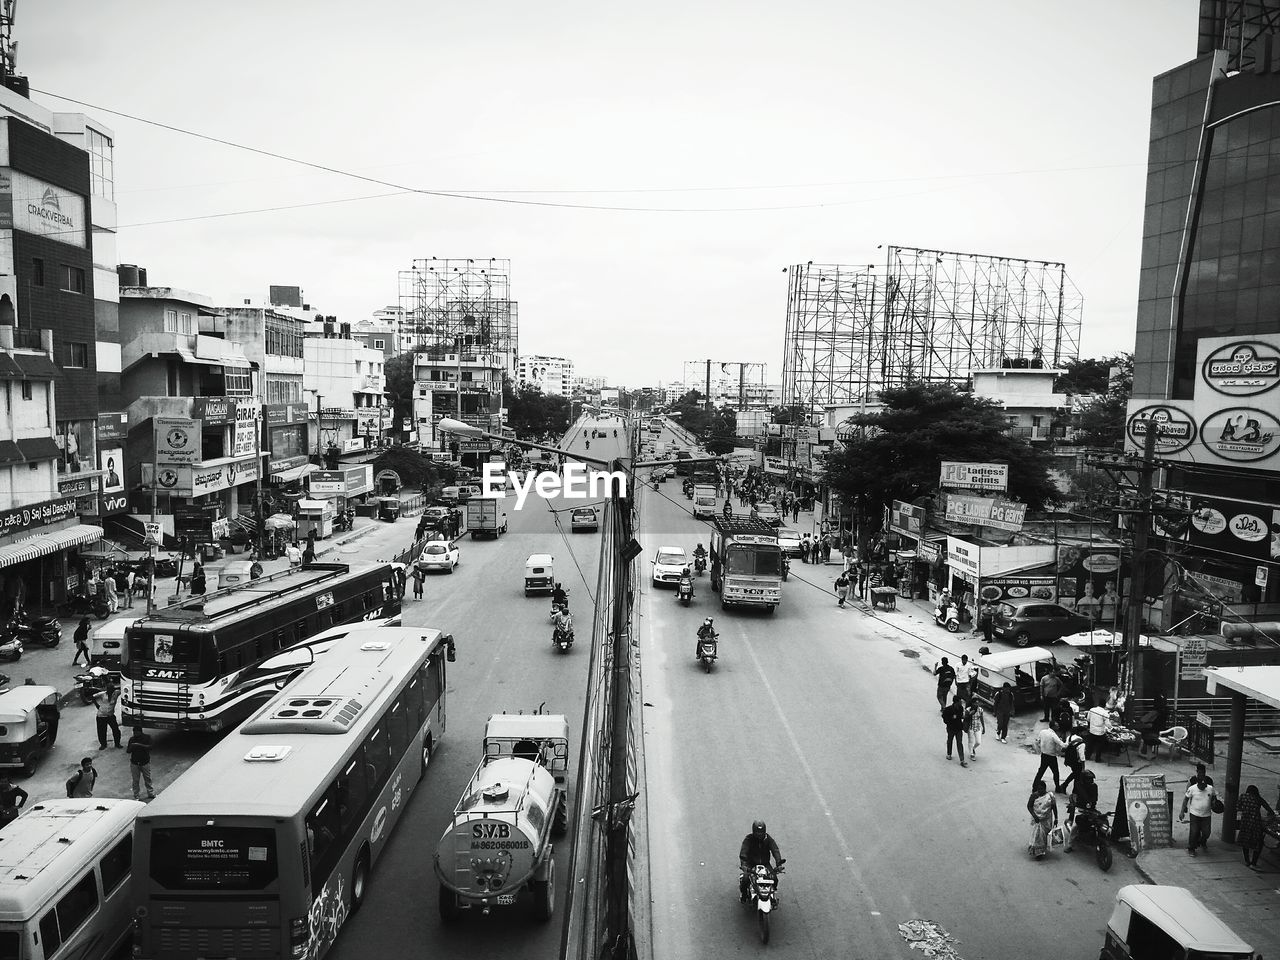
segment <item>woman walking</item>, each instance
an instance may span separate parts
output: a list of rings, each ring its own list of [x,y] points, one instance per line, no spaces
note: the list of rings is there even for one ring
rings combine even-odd
[[[1274,817],[1275,813],[1260,794],[1256,785],[1250,784],[1238,802],[1237,812],[1239,819],[1237,839],[1242,849],[1246,865],[1256,870],[1265,835],[1265,823],[1262,813],[1264,809],[1269,817]]]
[[[1045,781],[1037,779],[1034,784],[1032,792],[1027,803],[1027,809],[1031,816],[1031,834],[1028,849],[1033,859],[1042,860],[1048,851],[1050,839],[1050,832],[1057,823],[1058,817],[1055,796],[1048,792]]]
[[[976,751],[982,740],[982,736],[985,732],[985,718],[983,709],[976,699],[970,698],[965,709],[964,720],[964,729],[971,762],[976,760]]]

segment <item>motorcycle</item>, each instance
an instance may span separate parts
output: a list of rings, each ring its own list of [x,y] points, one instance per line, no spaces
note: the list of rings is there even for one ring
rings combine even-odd
[[[784,870],[783,864],[787,861],[781,860],[774,871],[765,865],[756,865],[748,873],[749,898],[747,902],[750,909],[755,913],[762,943],[768,944],[770,936],[770,919],[772,912],[780,906],[777,890],[778,878]]]
[[[550,617],[554,623],[558,615],[568,615],[569,610],[566,590],[566,599],[562,602],[553,599],[551,604]]]
[[[87,705],[92,704],[94,696],[99,692],[106,689],[110,685],[119,686],[121,679],[121,673],[101,666],[92,666],[85,672],[74,676],[73,680],[75,692],[79,695],[81,702]]]
[[[573,643],[574,637],[573,629],[571,623],[557,624],[554,629],[552,640],[553,645],[559,652],[563,653],[568,652]]]
[[[688,580],[681,580],[677,586],[676,597],[683,605],[688,606],[693,598],[692,582]]]
[[[694,570],[696,576],[701,576],[706,568],[706,560],[705,555],[695,554],[694,559]]]
[[[92,614],[100,620],[106,619],[110,611],[109,605],[105,598],[80,593],[74,594],[67,599],[65,606],[68,615],[79,615]]]
[[[698,660],[703,666],[705,672],[709,673],[715,660],[718,656],[718,634],[713,634],[700,639],[698,646]]]
[[[343,512],[336,515],[333,522],[333,526],[334,532],[342,532],[352,530],[353,522],[353,518],[348,512]]]
[[[62,638],[61,625],[55,616],[32,616],[23,610],[14,614],[0,633],[0,639],[19,639],[31,644],[52,648],[58,646]]]
[[[24,651],[22,641],[16,637],[12,637],[7,640],[0,643],[0,660],[12,661],[15,662],[20,659]],[[8,682],[6,677],[3,682]]]
[[[1110,847],[1111,823],[1112,812],[1101,812],[1093,810],[1075,810],[1072,818],[1068,821],[1064,852],[1070,853],[1075,842],[1080,842],[1095,847],[1095,858],[1098,865],[1103,872],[1109,871],[1113,859]]]

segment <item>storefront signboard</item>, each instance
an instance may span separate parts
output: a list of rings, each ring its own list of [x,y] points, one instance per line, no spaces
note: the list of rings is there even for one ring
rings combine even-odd
[[[342,453],[350,453],[365,450],[366,446],[365,438],[361,437],[343,438],[339,444]]]
[[[171,418],[157,417],[155,421],[155,446],[157,463],[169,465],[176,464],[194,464],[199,461],[201,454],[201,420],[186,418]]]
[[[1234,603],[1242,602],[1243,583],[1199,571],[1187,570],[1185,575],[1195,581],[1210,594],[1223,602]]]
[[[193,399],[192,410],[193,416],[202,421],[205,427],[224,426],[235,422],[237,414],[237,402],[233,399],[222,397],[202,397]]]
[[[256,458],[251,458],[191,465],[161,466],[156,481],[158,487],[172,494],[182,496],[201,496],[258,480],[259,466]],[[151,464],[142,464],[143,483],[150,483]]]
[[[345,490],[345,479],[343,471],[335,470],[315,470],[308,477],[308,488],[311,494],[342,494]]]
[[[1058,601],[1061,605],[1103,624],[1115,624],[1123,611],[1124,603],[1121,591],[1125,582],[1121,575],[1120,545],[1104,545],[1088,543],[1059,543],[1057,549],[1056,569]]]
[[[363,408],[355,410],[358,429],[360,433],[378,432],[389,419],[393,423],[395,418],[387,418],[384,408]]]
[[[985,577],[981,580],[979,596],[982,600],[997,602],[1030,598],[1051,602],[1057,600],[1056,587],[1056,579],[1051,573],[1041,576],[999,575],[992,577]]]
[[[979,575],[980,546],[949,535],[946,542],[946,558],[948,566],[956,573],[976,583]]]
[[[268,426],[280,426],[306,423],[308,419],[308,407],[299,401],[298,403],[270,404],[264,406],[264,415]]]
[[[100,445],[110,445],[126,440],[128,432],[128,413],[100,413],[97,418],[97,440]]]
[[[1008,465],[996,463],[981,463],[942,461],[941,468],[940,485],[944,487],[963,488],[992,491],[1007,491],[1008,475]]]
[[[231,455],[237,457],[253,455],[259,446],[259,433],[258,409],[255,403],[241,403],[236,405],[235,422]]]
[[[942,555],[943,541],[938,539],[928,540],[921,539],[917,548],[917,557],[921,562],[931,565],[935,564],[940,560]]]
[[[1130,850],[1136,853],[1170,846],[1172,842],[1172,810],[1163,775],[1122,775],[1115,809],[1125,811],[1125,816],[1117,817],[1112,833],[1112,840],[1128,838]]]
[[[76,498],[73,496],[54,499],[0,512],[0,536],[9,536],[76,516]]]
[[[916,538],[920,537],[925,517],[925,512],[923,508],[898,500],[894,500],[889,514],[889,529]]]
[[[1161,509],[1153,516],[1152,531],[1159,536],[1253,561],[1280,560],[1280,505],[1259,503],[1206,495],[1163,492],[1159,501]]]
[[[373,472],[371,463],[345,468],[344,472],[345,484],[345,495],[349,497],[356,496],[370,492],[373,488]]]
[[[1026,508],[1025,504],[991,498],[946,493],[945,497],[946,505],[946,519],[953,522],[965,523],[1017,532],[1022,529]]]
[[[293,457],[271,460],[268,463],[268,472],[271,474],[277,474],[304,465],[309,459],[307,455],[299,455]]]
[[[63,496],[88,496],[95,493],[97,486],[96,482],[97,478],[72,476],[67,478],[58,480],[58,493]]]

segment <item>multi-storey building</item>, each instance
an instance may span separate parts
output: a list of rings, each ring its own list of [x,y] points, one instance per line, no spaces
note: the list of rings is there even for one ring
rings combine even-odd
[[[385,353],[353,338],[350,325],[327,318],[321,322],[308,325],[308,335],[303,339],[305,389],[319,411],[319,441],[325,460],[355,462],[374,458],[384,441],[384,435],[395,428],[392,412],[385,404]]]
[[[568,397],[574,393],[574,369],[573,362],[567,358],[535,355],[521,355],[517,360],[516,381],[517,385],[528,385],[541,390],[544,394]]]
[[[387,361],[401,354],[401,337],[398,327],[390,323],[373,320],[366,320],[355,323],[351,330],[351,337],[371,348],[380,351]]]
[[[426,447],[439,448],[445,440],[435,427],[442,417],[458,419],[493,433],[499,432],[504,378],[507,370],[505,356],[498,354],[449,352],[443,348],[416,352],[414,372],[415,385],[414,414],[420,441]],[[488,453],[488,441],[458,441],[460,453]]]

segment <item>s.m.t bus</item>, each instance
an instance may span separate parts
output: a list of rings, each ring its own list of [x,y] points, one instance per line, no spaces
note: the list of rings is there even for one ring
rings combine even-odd
[[[133,861],[134,957],[140,960],[198,960],[205,957],[234,957],[238,960],[318,960],[329,949],[347,917],[361,907],[371,870],[385,847],[414,787],[423,775],[445,727],[445,661],[454,659],[453,638],[432,629],[382,627],[353,630],[241,725],[202,756],[140,814],[136,824]]]
[[[169,606],[133,622],[125,631],[121,697],[122,724],[156,728],[215,731],[232,728],[275,692],[286,676],[251,670],[273,655],[336,625],[365,622],[375,625],[397,625],[400,617],[400,599],[391,566],[385,563],[353,569],[346,564],[313,563]]]

